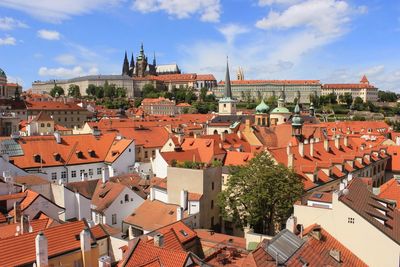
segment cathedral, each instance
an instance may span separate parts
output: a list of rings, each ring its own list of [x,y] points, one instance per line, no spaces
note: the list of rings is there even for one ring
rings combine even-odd
[[[157,74],[156,67],[156,61],[155,54],[153,60],[153,64],[149,64],[148,59],[144,52],[143,44],[142,42],[139,55],[136,58],[136,63],[134,60],[133,52],[132,54],[130,62],[130,64],[128,60],[127,54],[125,51],[125,55],[123,63],[122,71],[122,75],[127,75],[131,77],[144,77],[148,75],[155,75]]]

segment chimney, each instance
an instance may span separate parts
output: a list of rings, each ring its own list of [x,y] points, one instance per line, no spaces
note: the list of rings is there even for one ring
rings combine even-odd
[[[134,237],[133,231],[133,227],[130,225],[128,228],[128,236],[129,240],[130,240],[134,239],[135,235]]]
[[[20,203],[14,202],[14,222],[20,222],[21,216],[21,208]]]
[[[340,136],[336,136],[334,141],[335,143],[335,147],[338,149],[340,149]]]
[[[344,190],[345,189],[345,185],[342,181],[339,185],[339,190]]]
[[[101,267],[111,267],[111,259],[110,257],[105,255],[105,256],[100,257],[99,259],[98,266]]]
[[[293,154],[289,154],[288,157],[288,162],[287,166],[288,168],[292,168],[293,167],[294,155]]]
[[[297,228],[296,230],[297,222],[297,217],[293,215],[291,215],[287,220],[286,225],[286,229],[287,229],[292,232],[292,233],[297,234]]]
[[[179,221],[183,219],[183,209],[181,207],[177,207],[176,211],[177,215],[176,213],[177,219],[176,217],[177,221]]]
[[[312,159],[314,156],[314,140],[312,137],[309,142],[310,146],[310,155]]]
[[[240,130],[237,132],[237,134],[239,139],[242,139],[242,134]]]
[[[180,195],[180,205],[183,210],[186,210],[187,209],[188,199],[188,191],[186,190],[181,190]]]
[[[36,266],[39,267],[48,267],[48,244],[47,239],[44,235],[42,231],[40,231],[36,237],[35,240],[36,261]]]
[[[328,139],[325,139],[324,142],[323,146],[324,144],[324,150],[327,152],[329,152],[329,143]]]
[[[82,205],[81,201],[79,192],[75,192],[75,197],[76,205],[77,215],[76,217],[78,220],[82,220]]]
[[[155,192],[153,187],[151,187],[150,190],[150,201],[154,201],[155,199]]]
[[[314,228],[311,233],[311,234],[315,239],[319,241],[320,239],[321,241],[322,235],[321,230],[318,226],[317,228]]]
[[[303,158],[304,158],[304,143],[303,142],[299,142],[298,148],[300,156]]]
[[[108,168],[104,167],[102,167],[102,183],[105,184],[109,179],[109,173]]]
[[[88,228],[86,226],[80,233],[80,245],[82,254],[83,264],[84,267],[90,267],[91,265],[91,235]]]
[[[55,133],[54,131],[54,136],[57,143],[57,144],[61,144],[61,137],[60,133],[56,131]]]
[[[226,133],[222,132],[220,134],[221,141],[224,142],[225,140],[225,134]]]
[[[154,246],[159,247],[163,247],[164,245],[164,236],[162,234],[159,234],[155,235],[153,239],[154,239]]]
[[[344,136],[344,146],[347,147],[348,147],[348,136]]]

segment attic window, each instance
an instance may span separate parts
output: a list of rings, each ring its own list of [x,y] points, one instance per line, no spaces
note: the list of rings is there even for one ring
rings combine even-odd
[[[34,160],[36,163],[40,163],[41,161],[41,156],[38,154],[34,154],[33,156]]]
[[[76,154],[78,158],[83,158],[83,154],[82,151],[78,150],[77,149]]]
[[[91,157],[95,157],[96,155],[95,151],[91,149],[89,149],[88,152]]]
[[[55,160],[58,161],[62,160],[61,159],[61,155],[58,153],[54,153],[53,155]]]
[[[171,210],[170,212],[169,210],[169,215],[173,215],[174,213],[175,212]]]
[[[117,155],[118,153],[118,151],[112,151],[111,153],[113,157]]]
[[[184,237],[188,236],[188,233],[183,230],[178,231],[184,236],[186,236]]]
[[[108,193],[110,190],[106,190],[102,192],[99,194],[100,199],[101,198],[104,198]]]

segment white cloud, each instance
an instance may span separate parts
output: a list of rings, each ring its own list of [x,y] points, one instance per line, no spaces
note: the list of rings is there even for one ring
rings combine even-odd
[[[70,54],[62,54],[58,56],[55,59],[57,62],[63,65],[72,65],[76,64],[76,57],[74,55]]]
[[[87,75],[93,75],[98,74],[99,70],[95,67],[91,67],[91,68],[85,70],[82,66],[76,66],[72,68],[63,68],[65,67],[53,68],[41,67],[38,72],[39,75],[42,76],[58,78],[69,78]]]
[[[16,45],[16,40],[15,38],[10,36],[7,36],[3,38],[0,38],[0,46],[5,45]]]
[[[375,65],[377,66],[373,66],[364,70],[359,73],[360,76],[366,74],[364,75],[371,76],[376,76],[381,74],[384,73],[385,69],[385,66],[383,65]]]
[[[233,43],[237,35],[243,34],[249,32],[249,29],[246,27],[236,24],[229,24],[218,28],[219,32],[224,35],[227,42],[229,44]]]
[[[81,15],[90,13],[95,10],[105,10],[126,1],[124,0],[55,0],[38,0],[34,1],[24,0],[0,0],[0,6],[17,10],[24,12],[32,16],[48,22],[58,23],[75,15]]]
[[[0,30],[12,30],[16,28],[28,28],[28,26],[24,23],[20,21],[10,17],[4,17],[0,18]]]
[[[38,37],[39,37],[46,40],[59,40],[61,36],[59,32],[55,31],[42,29],[37,32]]]
[[[175,17],[179,19],[188,18],[195,14],[199,14],[202,21],[211,22],[218,22],[220,17],[221,7],[220,0],[134,0],[133,5],[133,9],[143,13],[162,11],[166,12],[169,16]]]
[[[261,6],[265,6],[277,4],[283,4],[287,5],[290,4],[294,4],[299,2],[302,0],[259,0],[258,3]]]

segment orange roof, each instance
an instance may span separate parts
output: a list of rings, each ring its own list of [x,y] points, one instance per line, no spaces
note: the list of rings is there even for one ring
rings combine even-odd
[[[249,162],[254,156],[254,154],[252,153],[243,152],[233,151],[227,151],[227,155],[226,156],[224,165],[229,166],[234,166],[243,165]]]
[[[164,244],[163,248],[174,250],[184,250],[181,243],[178,238],[177,233],[172,229],[168,229],[170,230],[167,230],[162,233],[164,238]],[[154,239],[150,239],[146,242],[149,244],[154,244]]]
[[[156,232],[163,234],[165,234],[170,231],[173,231],[176,235],[180,243],[184,244],[185,243],[191,240],[197,236],[196,232],[194,231],[181,221],[178,221],[171,224],[165,226],[156,230]]]
[[[0,195],[0,201],[6,200],[10,200],[15,199],[24,198],[26,194],[26,192],[19,192],[21,193],[10,194]]]
[[[77,164],[101,162],[105,161],[108,154],[111,148],[117,145],[118,149],[122,149],[129,141],[123,139],[119,141],[115,140],[115,133],[106,133],[96,137],[91,134],[75,135],[69,135],[61,136],[62,141],[59,145],[53,136],[34,136],[21,138],[17,141],[25,155],[10,157],[14,162],[15,165],[22,169],[27,168],[41,167],[58,166],[66,164],[71,165]],[[35,155],[40,156],[41,162],[35,162]],[[94,151],[94,156],[89,153],[90,150]],[[59,154],[60,158],[58,161],[56,156],[54,155]],[[82,156],[79,157],[80,152]],[[121,145],[117,144],[121,142]]]
[[[185,266],[186,263],[190,254],[186,252],[177,250],[157,247],[147,242],[138,239],[130,244],[131,248],[126,254],[127,256],[117,265],[120,267],[152,266],[156,266],[175,267]]]
[[[216,80],[213,74],[197,74],[196,80],[199,81],[216,81]]]
[[[225,150],[222,149],[219,145],[218,141],[215,140],[211,138],[203,137],[205,138],[185,138],[181,146],[183,150],[190,150],[197,149],[200,157],[200,162],[208,163],[212,162],[212,161],[216,155],[226,154]]]
[[[87,110],[79,106],[75,103],[66,103],[59,101],[26,101],[26,105],[28,110],[66,110],[81,111],[85,111]]]
[[[397,178],[393,178],[391,179],[382,185],[380,187],[380,192],[378,196],[385,199],[393,201],[395,201],[397,205],[397,209],[400,209],[400,180],[396,179]]]
[[[164,160],[168,162],[169,165],[174,159],[178,162],[190,161],[208,163],[208,161],[206,162],[201,161],[201,157],[200,157],[198,149],[192,149],[188,150],[173,151],[167,152],[161,152],[161,154],[164,159]]]
[[[106,156],[105,161],[106,162],[112,163],[113,162],[126,150],[133,141],[134,140],[126,139],[120,139],[122,140],[118,140],[114,141],[109,150]]]
[[[369,83],[368,79],[367,79],[366,75],[363,75],[362,80],[361,78],[360,83]]]
[[[202,198],[202,194],[195,193],[189,192],[188,195],[188,200],[191,201],[198,201]]]
[[[21,223],[14,223],[12,224],[0,225],[0,239],[16,236],[17,228],[18,227],[20,227]],[[33,232],[37,232],[46,229],[48,225],[49,220],[48,218],[46,219],[31,220],[29,223],[32,228]]]
[[[35,240],[37,233],[29,233],[15,237],[11,237],[0,240],[0,261],[2,266],[7,267],[32,264],[36,261],[35,244]],[[77,250],[80,250],[80,241],[76,237],[86,226],[83,220],[59,225],[46,229],[43,231],[48,241],[48,254],[50,258]],[[92,244],[96,243],[92,239]]]
[[[177,221],[177,213],[176,215],[178,205],[172,204],[167,204],[157,200],[152,201],[147,199],[129,216],[124,219],[124,222],[128,223],[141,228],[148,231],[152,231],[164,226],[172,223]]]
[[[219,233],[205,229],[195,229],[195,231],[197,235],[200,239],[202,243],[207,243],[206,246],[211,247],[215,247],[225,245],[233,246],[244,250],[246,249],[246,239],[242,237],[233,236]]]
[[[94,205],[94,210],[98,211],[102,211],[106,209],[112,204],[122,191],[126,188],[125,185],[108,181],[104,184],[103,184],[101,180],[99,180],[96,187],[95,191],[92,197],[92,205]]]
[[[160,97],[156,98],[144,98],[142,101],[142,105],[146,105],[159,104],[170,104],[175,105],[175,102],[163,97]]]

